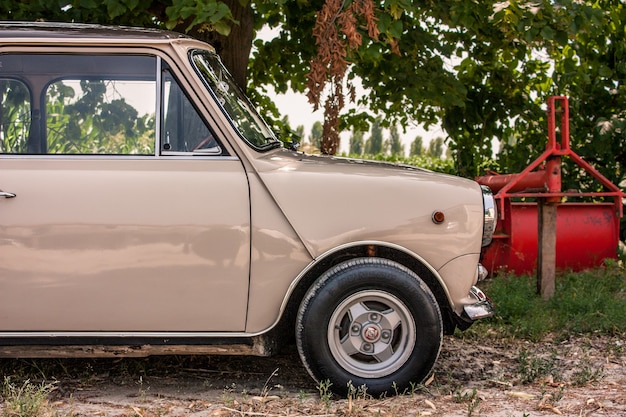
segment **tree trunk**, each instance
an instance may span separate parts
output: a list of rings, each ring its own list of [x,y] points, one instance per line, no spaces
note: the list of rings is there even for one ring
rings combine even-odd
[[[214,31],[200,31],[195,28],[189,31],[188,34],[193,37],[209,43],[214,47],[225,65],[231,73],[238,85],[245,91],[247,84],[247,69],[254,36],[254,29],[253,12],[250,1],[244,7],[239,0],[224,0],[232,12],[233,18],[240,24],[232,24],[231,33],[227,36],[221,35]],[[175,30],[184,32],[185,24],[181,24]]]

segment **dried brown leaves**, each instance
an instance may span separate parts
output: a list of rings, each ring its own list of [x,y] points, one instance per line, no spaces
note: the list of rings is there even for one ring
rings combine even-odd
[[[353,0],[346,8],[344,0],[327,0],[318,14],[313,32],[318,50],[317,55],[311,62],[311,67],[308,77],[308,98],[316,110],[319,108],[323,91],[330,82],[330,92],[325,100],[324,109],[324,117],[323,138],[321,148],[322,153],[331,155],[336,153],[339,143],[339,114],[345,104],[344,81],[349,65],[348,58],[349,51],[357,49],[362,45],[362,36],[359,30],[360,24],[371,39],[378,40],[379,33],[373,0]],[[347,82],[348,93],[351,100],[355,99],[355,88],[351,83]]]

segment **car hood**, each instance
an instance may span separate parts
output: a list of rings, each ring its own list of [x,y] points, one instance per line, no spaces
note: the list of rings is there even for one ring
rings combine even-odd
[[[478,184],[470,180],[409,166],[344,158],[308,155],[281,149],[255,159],[255,166],[259,177],[311,254],[316,257],[341,245],[374,242],[399,246],[420,256],[437,269],[453,256],[480,252],[483,216],[482,193]],[[438,223],[433,221],[434,212],[444,213],[445,221]]]

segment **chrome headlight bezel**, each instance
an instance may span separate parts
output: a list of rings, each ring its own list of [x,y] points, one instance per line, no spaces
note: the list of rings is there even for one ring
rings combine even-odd
[[[483,198],[484,218],[483,225],[482,246],[484,247],[490,244],[492,240],[496,227],[498,217],[496,201],[492,192],[488,186],[482,185],[481,186]]]

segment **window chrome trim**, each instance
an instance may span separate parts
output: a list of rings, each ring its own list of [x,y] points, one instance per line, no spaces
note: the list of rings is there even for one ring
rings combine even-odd
[[[159,159],[162,160],[206,160],[241,161],[238,157],[230,155],[209,155],[187,152],[173,152],[169,153],[163,153]]]
[[[482,185],[481,187],[483,199],[484,217],[483,224],[482,247],[488,246],[491,242],[496,229],[498,217],[497,208],[494,195],[489,187]]]
[[[220,111],[240,139],[242,139],[247,146],[258,152],[267,152],[283,146],[283,142],[278,138],[273,130],[259,113],[257,108],[250,100],[246,93],[242,89],[235,85],[236,92],[232,92],[246,103],[248,107],[247,112],[254,120],[257,126],[267,131],[269,135],[265,137],[266,142],[263,146],[259,146],[252,142],[240,129],[230,113],[224,106],[211,86],[205,74],[201,70],[195,60],[194,56],[201,56],[208,54],[216,57],[224,74],[228,74],[229,79],[232,77],[216,52],[204,49],[189,49],[188,55],[188,59],[196,74],[201,81],[206,90],[220,109]],[[269,142],[268,139],[274,139]]]
[[[216,147],[200,150],[191,151],[187,152],[183,151],[162,151],[160,156],[197,156],[222,156],[222,150],[220,146],[216,146]]]
[[[79,331],[73,332],[69,331],[57,332],[14,331],[6,332],[0,332],[0,340],[11,338],[57,337],[61,338],[82,337],[134,338],[223,338],[246,337],[252,337],[260,335],[268,331],[267,330],[259,333],[231,332],[179,332],[175,331],[169,332],[165,331],[157,332],[152,331],[148,332],[134,331],[136,332],[123,332],[107,331],[103,332],[89,331]]]
[[[216,155],[194,154],[190,152],[181,152],[180,154],[170,155],[163,157],[159,155],[156,157],[152,155],[131,155],[133,154],[123,155],[93,154],[0,154],[0,159],[19,159],[30,160],[45,159],[74,160],[97,160],[101,161],[106,160],[141,160],[145,161],[164,160],[179,160],[183,159],[204,160],[225,160],[240,161],[238,157],[230,155]]]
[[[154,157],[158,158],[161,156],[159,152],[160,148],[162,121],[162,61],[161,57],[157,55],[156,58],[156,100],[155,107],[156,105],[155,114],[155,136]]]

